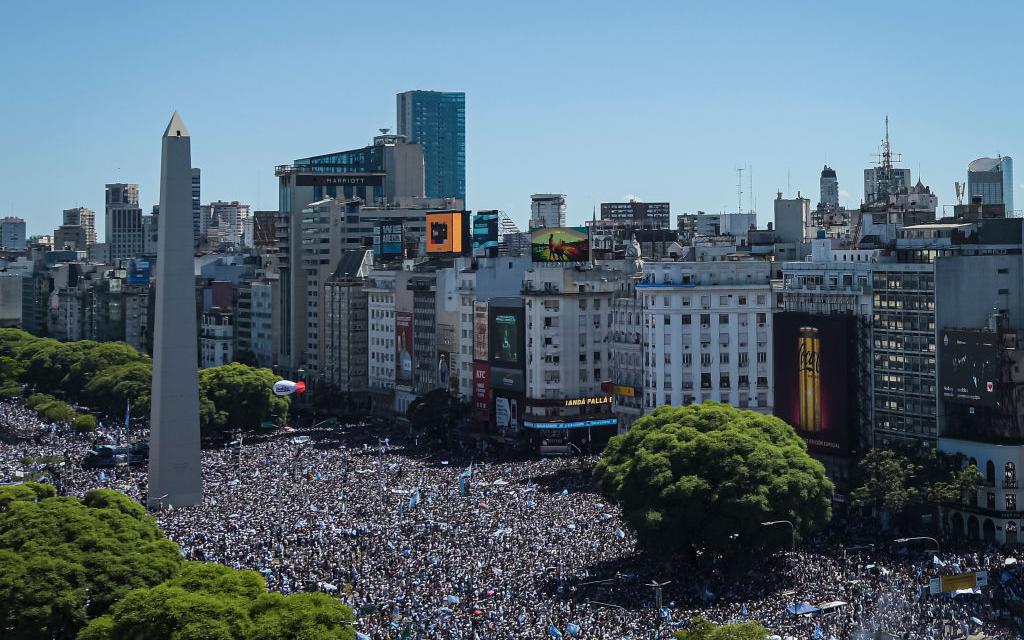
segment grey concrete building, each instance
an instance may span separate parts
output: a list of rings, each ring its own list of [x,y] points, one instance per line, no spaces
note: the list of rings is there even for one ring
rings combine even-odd
[[[136,257],[142,254],[144,242],[142,211],[139,205],[139,189],[137,184],[114,183],[106,185],[105,242],[108,248],[108,259],[112,264],[122,259]]]

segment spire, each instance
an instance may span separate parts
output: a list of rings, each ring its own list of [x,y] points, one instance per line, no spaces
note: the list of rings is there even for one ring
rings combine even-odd
[[[189,133],[177,111],[175,111],[163,135],[165,137],[189,137]]]

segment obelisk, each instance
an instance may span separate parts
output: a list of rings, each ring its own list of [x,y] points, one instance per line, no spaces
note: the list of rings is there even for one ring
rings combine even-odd
[[[155,293],[155,303],[148,504],[162,508],[196,505],[202,500],[198,383],[196,296],[193,257],[190,137],[179,114],[175,112],[162,138],[160,196]]]

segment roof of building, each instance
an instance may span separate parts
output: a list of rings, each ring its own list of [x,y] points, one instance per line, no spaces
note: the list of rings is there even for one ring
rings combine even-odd
[[[983,158],[979,158],[971,162],[968,167],[968,171],[973,172],[981,172],[999,170],[1003,157],[996,158],[984,157]]]
[[[830,167],[826,164],[825,164],[823,169],[821,173],[821,177],[827,177],[836,178],[836,174],[835,170]]]
[[[365,258],[365,250],[350,250],[343,252],[337,266],[334,276],[338,278],[353,278],[358,276],[361,267]]]

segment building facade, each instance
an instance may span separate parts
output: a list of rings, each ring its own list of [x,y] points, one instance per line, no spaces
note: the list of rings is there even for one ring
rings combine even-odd
[[[464,92],[409,91],[397,94],[397,133],[412,142],[423,146],[424,193],[427,197],[466,199],[465,118],[465,96]]]
[[[0,249],[11,251],[20,251],[26,249],[26,223],[22,218],[10,216],[0,218]]]
[[[109,259],[113,264],[122,259],[133,258],[142,254],[144,242],[142,211],[139,205],[139,190],[137,184],[106,184],[105,239]]]
[[[1006,215],[1011,216],[1014,210],[1013,193],[1013,173],[1012,158],[1008,156],[999,156],[995,158],[979,158],[970,163],[968,167],[968,178],[967,191],[970,199],[980,195],[983,204],[1001,204],[1005,206]]]

